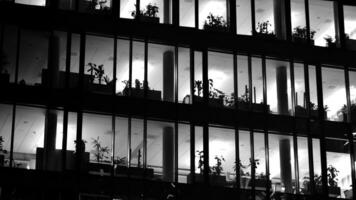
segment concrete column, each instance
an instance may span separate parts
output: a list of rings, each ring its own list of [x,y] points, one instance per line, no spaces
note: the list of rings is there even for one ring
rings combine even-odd
[[[163,180],[166,181],[173,182],[174,178],[174,131],[173,127],[167,126],[168,127],[163,127],[163,150],[162,148],[163,154],[163,159],[162,165],[163,163]]]
[[[163,97],[164,101],[170,101],[170,102],[174,101],[174,52],[172,51],[165,51],[163,55]]]
[[[54,167],[52,163],[56,144],[56,140],[57,122],[57,111],[55,110],[47,110],[46,115],[45,125],[44,148],[44,164],[43,162],[44,169],[50,170],[54,169],[55,165]]]
[[[171,0],[164,0],[163,4],[164,4],[163,14],[164,20],[163,18],[163,23],[168,24],[170,23],[171,15]]]
[[[286,0],[273,0],[274,14],[274,31],[278,39],[286,39],[287,33],[286,16],[287,18],[286,5]]]
[[[288,98],[287,79],[287,68],[284,66],[280,66],[276,68],[276,77],[277,95],[277,101],[278,113],[281,114],[288,114]]]
[[[291,193],[292,191],[292,176],[291,161],[290,144],[290,140],[288,139],[281,139],[279,142],[280,163],[280,167],[281,179],[283,185],[284,185],[286,194],[287,193]]]

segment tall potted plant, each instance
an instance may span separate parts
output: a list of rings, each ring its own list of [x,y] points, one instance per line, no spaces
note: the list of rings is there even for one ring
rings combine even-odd
[[[211,13],[208,14],[207,18],[204,23],[203,29],[207,31],[220,32],[227,32],[229,31],[229,27],[227,22],[224,20],[223,16],[216,16]]]
[[[135,87],[130,88],[129,85],[129,81],[127,80],[123,81],[124,85],[125,83],[125,87],[122,93],[125,96],[130,96],[140,98],[144,98],[144,90],[146,86],[147,88],[147,97],[148,99],[157,100],[161,100],[161,91],[154,90],[150,88],[147,81],[143,81],[143,83],[141,83],[139,79],[136,79],[135,82]]]
[[[225,162],[225,158],[224,160],[223,156],[217,156],[217,155],[213,158],[216,160],[216,164],[212,167],[210,167],[210,174],[211,172],[210,178],[210,182],[215,185],[219,185],[222,186],[226,184],[226,176],[222,176],[223,169],[222,164],[222,162]]]
[[[103,64],[99,65],[90,62],[90,63],[87,64],[88,68],[87,72],[91,73],[89,74],[91,75],[85,75],[85,76],[89,77],[84,80],[90,80],[87,87],[92,91],[100,92],[105,93],[112,93],[113,91],[114,81],[111,81],[109,77],[106,75],[105,74],[104,66]],[[97,81],[97,83],[93,83],[96,81]]]
[[[144,22],[155,23],[159,23],[159,18],[157,15],[157,14],[159,11],[159,7],[154,4],[153,6],[150,2],[147,6],[146,4],[146,9],[140,10],[139,13],[136,13],[136,10],[135,10],[131,12],[131,16],[140,21]]]

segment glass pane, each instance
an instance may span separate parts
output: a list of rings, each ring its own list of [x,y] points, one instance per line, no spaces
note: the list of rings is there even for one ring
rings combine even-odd
[[[110,11],[111,7],[111,1],[113,0],[98,0],[94,1],[90,0],[76,0],[79,1],[79,11],[83,12],[96,13],[107,13]]]
[[[181,183],[188,183],[188,176],[190,172],[190,156],[191,152],[190,145],[190,125],[186,124],[180,124],[182,123],[178,124],[178,182]]]
[[[133,47],[132,68],[132,79],[131,81],[132,89],[131,91],[127,90],[124,90],[124,95],[127,96],[131,93],[131,96],[139,98],[143,98],[143,92],[144,86],[143,88],[144,78],[144,43],[142,42],[138,42],[134,41],[133,43]]]
[[[40,159],[41,151],[43,159],[44,136],[45,126],[46,111],[44,109],[29,107],[21,106],[17,106],[16,109],[15,130],[13,155],[14,159],[13,167],[17,168],[32,169],[41,169],[42,163]]]
[[[195,2],[193,1],[179,0],[179,6],[180,6],[179,10],[180,20],[179,18],[180,26],[192,27],[195,27]]]
[[[311,117],[318,117],[318,103],[317,88],[316,71],[316,67],[314,66],[308,66],[309,68],[309,93],[310,99],[309,105],[310,107]]]
[[[0,167],[9,167],[10,162],[9,161],[10,157],[11,139],[11,132],[13,112],[13,106],[11,105],[4,104],[0,104],[0,128],[1,126],[0,133]]]
[[[186,48],[178,48],[178,102],[184,103],[188,103],[188,104],[192,103],[190,97],[191,93],[190,64],[190,49]]]
[[[274,113],[285,115],[289,115],[292,108],[291,97],[291,89],[290,68],[288,62],[273,60],[266,60],[266,64],[267,92],[267,101],[271,111]]]
[[[55,74],[51,76],[46,76],[50,78],[49,79],[48,81],[43,83],[44,84],[52,84],[52,87],[59,88],[63,88],[65,87],[66,73],[66,67],[67,37],[67,32],[56,31],[54,32],[53,41],[53,49],[54,49],[52,65],[53,70],[55,70]]]
[[[227,5],[225,0],[199,0],[199,29],[203,29],[206,22],[209,22],[208,18],[211,14],[215,17],[222,17],[222,18],[226,23],[227,17]]]
[[[240,158],[239,162],[240,172],[239,171],[240,177],[240,188],[245,189],[251,189],[251,139],[250,132],[242,130],[239,130],[239,158]],[[235,174],[236,172],[236,167],[235,169]],[[237,163],[234,164],[237,165]]]
[[[203,97],[203,80],[202,63],[202,52],[194,52],[194,89],[194,95],[199,97]],[[195,98],[196,102],[199,98],[196,98],[195,96]]]
[[[131,145],[130,149],[131,157],[130,163],[132,167],[143,168],[143,128],[144,124],[143,120],[139,119],[132,119],[131,122],[131,136],[130,141],[131,139]]]
[[[275,31],[274,12],[274,1],[268,0],[260,0],[256,2],[255,7],[255,19],[256,27],[254,27],[257,32],[260,33],[273,33],[277,32]],[[267,29],[265,32],[262,32],[262,31],[259,26],[263,24],[265,24]]]
[[[193,128],[195,128],[195,151],[194,149],[195,155],[195,182],[201,183],[204,182],[203,172],[204,170],[204,162],[203,139],[203,127],[197,126]],[[188,177],[189,183],[191,179],[189,175]]]
[[[291,15],[292,31],[296,29],[295,28],[299,27],[302,28],[306,27],[305,3],[304,0],[291,0]]]
[[[308,194],[310,193],[310,188],[308,184],[310,177],[309,172],[310,174],[309,167],[309,157],[308,146],[308,142],[307,138],[303,137],[299,137],[297,138],[298,150],[298,160],[299,180],[299,186],[300,191],[297,193]]]
[[[290,136],[275,135],[271,134],[269,136],[269,159],[270,167],[269,165],[270,173],[270,178],[272,183],[272,187],[273,191],[277,192],[288,193],[295,193],[295,182],[294,157],[293,138]]]
[[[348,6],[344,5],[344,22],[346,41],[346,47],[353,50],[356,50],[356,34],[355,30],[356,24],[356,6]]]
[[[253,133],[254,135],[254,161],[250,160],[251,167],[255,167],[255,188],[256,190],[265,191],[266,189],[267,184],[266,167],[266,161],[265,154],[266,156],[265,145],[265,140],[264,133]],[[257,194],[261,195],[261,192]]]
[[[30,5],[41,6],[45,6],[46,4],[46,0],[15,0],[15,3],[24,4]]]
[[[344,116],[346,113],[346,93],[344,71],[340,69],[337,69],[322,67],[323,89],[324,110],[327,114],[327,119],[334,121],[343,121],[345,117]]]
[[[236,16],[237,30],[237,34],[248,35],[252,35],[252,24],[251,6],[251,1],[249,0],[236,0]]]
[[[241,109],[248,110],[249,106],[248,103],[250,102],[249,87],[249,76],[248,61],[248,57],[246,56],[238,55],[237,60],[237,70],[238,76],[237,74],[238,80],[238,108]]]
[[[208,67],[209,89],[209,101],[210,105],[221,107],[224,106],[232,108],[234,103],[233,101],[234,85],[233,55],[231,54],[220,53],[212,52],[208,52]]]
[[[157,14],[156,12],[156,17],[158,17],[160,23],[164,23],[168,24],[171,23],[171,9],[172,1],[170,0],[140,0],[140,7],[141,13],[143,10],[143,15],[146,16],[151,14],[149,5],[156,6],[158,10]]]
[[[120,0],[120,18],[128,18],[132,19],[133,18],[132,13],[132,12],[136,10],[136,0]]]
[[[263,103],[263,85],[262,66],[262,60],[261,58],[253,57],[252,60],[252,103],[255,104],[259,104]],[[262,109],[257,106],[252,108],[256,111],[263,112],[263,109]]]
[[[79,68],[80,50],[80,35],[78,34],[72,34],[71,37],[71,51],[70,69],[69,84],[69,88],[77,88],[79,80]]]
[[[174,169],[175,171],[174,162],[175,158],[174,147],[174,125],[173,123],[153,121],[147,121],[147,165],[148,170],[153,170],[154,174],[154,178],[157,180],[161,180],[169,182],[174,182]]]
[[[120,117],[116,117],[115,120],[115,144],[114,155],[115,155],[114,159],[114,163],[116,168],[115,173],[116,171],[116,175],[125,175],[121,173],[120,174],[122,167],[127,167],[128,163],[128,154],[129,146],[128,129],[129,125],[128,122],[129,122],[127,118]]]
[[[335,26],[333,2],[329,1],[317,0],[310,0],[309,3],[310,23],[310,27],[311,31],[316,31],[315,36],[315,45],[320,46],[327,46],[326,38],[330,36],[335,43]]]
[[[113,92],[114,83],[113,78],[113,53],[114,43],[112,38],[109,38],[93,36],[88,35],[86,38],[85,63],[86,63],[85,69],[84,84],[89,91],[95,92],[109,94]]]
[[[356,121],[356,72],[354,71],[350,71],[349,74],[350,93],[351,107],[351,121],[355,123]]]
[[[75,8],[76,1],[74,0],[59,0],[58,4],[58,8],[66,10],[74,10]]]
[[[210,180],[212,185],[225,186],[233,185],[231,184],[235,181],[234,172],[235,158],[236,160],[235,151],[235,130],[231,129],[216,128],[210,127],[209,128],[209,165],[211,169]]]
[[[46,71],[48,59],[48,43],[49,33],[45,32],[29,30],[21,30],[20,48],[19,69],[18,81],[20,85],[34,85],[38,86],[41,85],[43,77],[43,71]]]
[[[130,42],[131,41],[127,40],[118,39],[117,42],[117,61],[116,80],[117,78],[116,85],[116,94],[121,95],[123,95],[123,92],[126,87],[129,87],[129,73],[130,47]]]
[[[315,190],[318,194],[322,193],[322,181],[320,177],[321,177],[321,159],[320,144],[320,140],[318,139],[314,139],[314,137],[312,141],[313,151],[313,157],[314,175]]]
[[[304,73],[305,73],[304,69],[304,65],[300,63],[294,63],[294,75],[295,99],[295,115],[298,116],[307,116],[306,107],[307,103],[305,91],[305,77]]]
[[[149,43],[148,46],[148,85],[147,98],[155,100],[162,100],[162,96],[164,101],[168,101],[172,102],[174,101],[175,89],[175,66],[174,62],[175,58],[174,48],[173,46],[169,46],[153,44]]]
[[[16,63],[17,49],[17,40],[18,28],[14,26],[4,26],[3,40],[3,44],[1,52],[2,62],[0,68],[1,78],[0,82],[3,83],[14,82],[15,80]]]

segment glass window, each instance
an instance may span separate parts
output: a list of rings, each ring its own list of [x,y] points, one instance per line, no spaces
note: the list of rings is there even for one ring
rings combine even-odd
[[[66,75],[66,62],[67,34],[68,33],[59,31],[55,31],[53,34],[52,39],[52,49],[53,47],[52,60],[53,58],[51,65],[54,74],[48,76],[44,76],[49,78],[49,80],[42,80],[45,81],[41,84],[48,85],[51,83],[52,87],[59,88],[63,88],[65,87]]]
[[[327,161],[328,187],[329,197],[335,197],[344,198],[347,193],[350,195],[347,197],[351,199],[352,193],[352,185],[351,164],[349,146],[348,140],[334,139],[326,139],[326,145],[327,153],[326,151]],[[337,135],[345,135],[341,133]]]
[[[314,176],[315,192],[320,194],[321,192],[322,194],[322,190],[321,169],[321,157],[320,144],[320,140],[318,139],[313,138],[312,140],[313,152],[313,162],[314,172]],[[307,181],[309,180],[306,180],[306,184],[311,184]]]
[[[290,70],[289,63],[284,61],[270,60],[266,60],[266,67],[267,89],[267,101],[271,111],[275,113],[286,115],[290,114],[292,108],[291,97],[291,87]]]
[[[298,63],[294,63],[294,75],[295,101],[295,115],[298,116],[307,116],[306,108],[307,99],[306,101],[305,84],[305,77],[304,64]]]
[[[204,182],[204,178],[203,174],[204,168],[204,161],[203,138],[203,127],[200,126],[196,126],[194,127],[195,131],[195,147],[194,151],[195,155],[195,182],[201,183]],[[189,174],[187,178],[188,179],[188,183],[191,183],[191,175]]]
[[[0,167],[8,167],[10,163],[9,161],[10,157],[11,140],[11,136],[13,111],[13,106],[11,105],[4,104],[0,104],[0,155]]]
[[[249,76],[248,58],[247,56],[239,55],[237,57],[237,67],[238,91],[238,96],[237,94],[238,102],[238,108],[241,109],[248,110],[248,102],[250,102],[249,87],[249,80],[250,74]]]
[[[297,27],[301,28],[305,28],[306,26],[306,22],[305,5],[305,1],[303,0],[291,0],[291,19],[292,31],[294,31]]]
[[[353,49],[351,50],[356,50],[356,41],[355,43],[356,37],[356,33],[355,29],[356,25],[356,6],[346,6],[345,4],[344,9],[344,24],[345,30],[346,44],[346,48]]]
[[[257,192],[257,194],[256,195],[265,197],[264,190],[265,192],[267,184],[266,167],[266,160],[265,156],[266,154],[264,133],[260,133],[256,132],[252,134],[254,134],[254,160],[250,159],[251,168],[252,166],[255,170],[255,188]]]
[[[39,6],[46,6],[46,0],[15,0],[15,3],[22,4],[32,5]]]
[[[346,108],[346,98],[345,77],[344,71],[340,69],[328,68],[324,67],[322,68],[323,90],[324,110],[326,113],[327,119],[334,121],[343,121],[345,117],[344,116],[343,112]]]
[[[117,57],[116,82],[116,94],[120,95],[124,95],[123,94],[124,89],[129,87],[129,74],[130,46],[130,41],[128,40],[118,39],[117,42]]]
[[[195,51],[194,54],[194,89],[195,101],[203,101],[202,98],[198,98],[201,97],[203,97],[203,80],[202,63],[202,52],[199,52]]]
[[[80,35],[78,34],[71,34],[71,51],[70,56],[71,54],[70,61],[70,67],[69,84],[69,88],[77,88],[79,80],[79,72],[80,46]]]
[[[86,148],[85,149],[84,158],[83,162],[88,165],[89,171],[94,174],[98,173],[102,174],[110,175],[111,169],[110,165],[112,161],[112,153],[113,149],[112,146],[113,140],[113,136],[112,117],[103,115],[91,114],[84,113],[83,116],[82,139],[85,143]]]
[[[96,1],[88,0],[76,0],[79,1],[79,11],[83,12],[96,13],[108,13],[109,10],[110,12],[112,0],[94,0]]]
[[[274,1],[268,0],[257,0],[255,4],[255,19],[256,27],[254,27],[257,32],[259,33],[269,33],[269,34],[273,33],[275,34],[276,33],[275,29],[274,10]],[[265,32],[260,28],[263,25],[265,25],[267,29]]]
[[[141,119],[131,119],[131,125],[130,123],[131,128],[131,132],[129,132],[131,135],[131,139],[130,137],[131,142],[130,151],[131,156],[130,159],[130,166],[133,167],[139,168],[143,168],[143,133],[144,121]]]
[[[286,136],[270,134],[269,137],[269,161],[270,177],[272,184],[272,189],[276,192],[291,193],[295,193],[295,172],[294,168],[295,166],[294,161],[294,157],[293,138],[290,136]]]
[[[125,88],[122,95],[126,96],[130,95],[137,98],[143,98],[144,96],[144,89],[143,85],[144,81],[144,69],[145,71],[144,62],[144,44],[145,43],[141,42],[134,41],[133,44],[132,69],[131,85],[132,87],[131,91],[129,91],[129,88]]]
[[[320,46],[328,46],[326,38],[330,37],[333,42],[335,42],[335,28],[334,11],[333,2],[331,1],[315,0],[310,0],[309,3],[310,23],[310,27],[311,31],[316,31],[315,36],[315,45]]]
[[[231,54],[212,52],[208,52],[208,68],[209,90],[209,101],[210,105],[221,107],[224,106],[232,108],[234,103],[233,101],[234,85],[233,55]]]
[[[226,0],[199,0],[199,29],[204,29],[204,24],[209,22],[208,17],[212,15],[215,17],[222,17],[222,18],[226,23],[227,19],[227,4]]]
[[[235,130],[231,129],[209,127],[209,164],[211,171],[210,178],[211,184],[221,186],[227,186],[229,182],[233,182],[235,180],[234,173],[234,165],[236,159],[235,152]]]
[[[151,12],[152,15],[150,8],[150,4],[151,6],[155,6],[157,7],[157,11],[156,16],[159,20],[160,23],[164,23],[168,24],[172,22],[171,18],[172,14],[170,13],[172,12],[171,8],[172,4],[172,0],[140,0],[140,9],[144,16]]]
[[[252,25],[251,5],[251,1],[249,0],[236,0],[236,16],[237,30],[237,34],[248,35],[252,35]]]
[[[349,71],[349,77],[350,91],[351,109],[351,120],[354,124],[356,121],[356,71]]]
[[[304,194],[309,194],[310,192],[310,187],[308,187],[307,182],[310,180],[309,161],[308,141],[308,139],[304,137],[297,137],[298,159],[298,163],[299,187],[300,190],[296,192]],[[305,186],[304,184],[305,182]]]
[[[250,98],[252,99],[252,108],[254,111],[263,112],[265,107],[263,105],[262,107],[263,99],[263,84],[262,65],[262,58],[252,57],[252,87],[249,92],[250,93],[252,94]],[[262,105],[257,105],[257,104],[261,104]],[[268,110],[270,109],[268,108],[267,108]]]
[[[239,130],[239,159],[240,157],[239,163],[240,173],[239,171],[240,177],[240,188],[245,189],[251,189],[251,163],[252,159],[251,152],[251,133],[247,131],[241,130]],[[235,174],[236,172],[236,165],[235,167]]]
[[[112,38],[100,37],[95,36],[87,35],[86,39],[85,62],[86,66],[85,67],[84,84],[87,89],[94,92],[109,94],[113,92],[114,83],[113,74],[113,53],[114,43]]]
[[[133,18],[132,13],[133,12],[136,10],[136,0],[120,0],[120,18],[127,18],[131,19]]]
[[[163,180],[169,182],[173,182],[175,173],[174,174],[175,168],[174,164],[175,160],[175,152],[174,148],[175,138],[174,124],[173,123],[153,121],[147,121],[147,169],[153,169],[154,174],[154,178]]]
[[[115,120],[115,137],[114,162],[116,170],[115,171],[116,175],[123,175],[119,173],[121,172],[122,167],[127,167],[128,165],[129,151],[129,137],[128,133],[129,129],[129,122],[128,118],[120,117],[116,117]]]
[[[38,86],[41,85],[43,78],[43,72],[47,71],[48,57],[48,43],[49,33],[47,32],[28,30],[21,30],[20,48],[18,80],[20,85],[34,85]]]
[[[175,89],[175,55],[174,47],[172,46],[161,45],[149,43],[148,46],[148,78],[147,82],[148,86],[147,97],[154,100],[162,100],[162,96],[164,101],[168,101],[172,102],[174,101]]]
[[[195,1],[193,1],[179,0],[179,7],[180,5],[179,12],[180,17],[179,20],[180,26],[193,27],[195,27]]]
[[[181,183],[188,183],[188,178],[187,178],[190,172],[190,156],[191,152],[190,143],[190,126],[189,124],[185,124],[179,123],[178,126],[178,182]]]
[[[192,103],[190,98],[191,94],[191,85],[190,64],[190,49],[186,48],[180,48],[179,46],[178,51],[178,102],[187,103]]]
[[[1,56],[2,62],[0,66],[1,79],[1,83],[15,82],[16,61],[17,51],[17,40],[18,28],[14,26],[3,25],[3,44],[1,52]]]
[[[308,66],[309,70],[308,69],[309,79],[309,89],[310,103],[309,101],[310,111],[311,117],[318,117],[318,103],[317,86],[316,71],[316,67],[314,66]]]
[[[41,158],[43,158],[44,138],[46,111],[43,109],[38,108],[21,106],[16,107],[15,127],[13,156],[14,160],[13,167],[17,168],[32,169],[42,168],[42,162]]]

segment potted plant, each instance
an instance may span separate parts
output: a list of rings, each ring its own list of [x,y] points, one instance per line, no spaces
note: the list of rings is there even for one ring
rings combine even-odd
[[[335,166],[329,165],[327,169],[327,180],[329,196],[332,197],[336,197],[340,196],[341,192],[340,186],[339,188],[337,183],[338,179],[338,175],[339,171],[334,167]],[[320,194],[321,193],[323,192],[322,187],[322,177],[315,174],[314,179],[316,192]],[[310,185],[309,187],[310,182],[306,178],[305,185],[306,185],[305,188],[310,189]],[[308,189],[306,192],[309,191]]]
[[[221,90],[214,88],[214,84],[212,79],[209,79],[209,104],[211,105],[220,107],[224,105],[224,101],[226,96]],[[194,82],[194,94],[196,90],[197,91],[197,95],[194,95],[194,101],[198,103],[200,103],[204,102],[202,90],[203,90],[203,85],[202,81],[198,80]]]
[[[261,187],[259,188],[264,187],[265,189],[267,182],[267,177],[263,172],[259,174],[255,173],[255,182],[255,187]],[[255,172],[258,167],[260,163],[260,160],[258,159],[254,159],[253,161],[251,157],[249,160],[250,164],[248,165],[255,170]]]
[[[195,182],[200,183],[204,182],[204,175],[203,177],[204,169],[204,151],[197,150],[196,152],[196,156],[199,157],[198,164],[197,168],[199,169],[199,174],[195,174]],[[187,177],[188,183],[192,183],[192,175],[190,174],[189,173]]]
[[[253,99],[253,102],[250,101],[250,93],[248,89],[247,85],[245,85],[245,91],[241,96],[237,98],[238,108],[239,109],[244,110],[248,110],[252,109],[252,111],[261,112],[265,112],[265,111],[269,112],[270,108],[269,105],[265,105],[262,103],[256,103],[256,99]],[[252,96],[256,97],[256,90],[254,86],[254,95]]]
[[[248,188],[250,180],[251,180],[250,174],[251,173],[243,171],[250,165],[244,165],[240,162],[242,161],[240,159],[238,164],[239,168],[240,184],[241,188]],[[234,164],[233,169],[237,175],[237,164],[235,161],[235,166]],[[236,177],[237,179],[237,176]]]
[[[108,154],[110,153],[110,150],[108,146],[102,146],[101,143],[99,135],[96,139],[92,138],[92,143],[94,150],[92,152],[94,155],[95,159],[97,163],[104,162],[111,162],[107,160],[109,158]]]
[[[292,37],[294,42],[298,43],[307,44],[308,38],[310,38],[311,44],[314,45],[314,38],[316,31],[312,30],[310,30],[309,36],[308,34],[307,27],[302,27],[298,26],[293,29]]]
[[[314,118],[318,118],[319,114],[318,107],[318,105],[312,102],[309,102],[310,116],[310,117]],[[308,113],[306,108],[298,105],[295,108],[295,115],[298,116],[308,116]],[[328,109],[329,109],[327,105],[325,105],[323,110],[325,119],[327,119],[327,113]]]
[[[213,158],[216,160],[216,164],[212,167],[211,166],[209,172],[211,173],[210,178],[210,182],[215,185],[219,185],[222,186],[226,184],[226,176],[223,176],[221,175],[223,171],[222,162],[225,162],[225,158],[224,160],[223,156],[217,156],[217,155]]]
[[[272,26],[272,25],[268,20],[263,22],[258,22],[256,29],[255,28],[253,36],[254,35],[258,37],[270,39],[276,39],[276,37],[274,31],[272,31],[268,28]]]
[[[336,48],[337,46],[335,38],[332,37],[328,35],[325,37],[324,38],[325,42],[326,40],[327,47],[332,48]]]
[[[157,14],[159,11],[158,5],[157,7],[155,3],[153,6],[150,2],[147,6],[146,4],[146,9],[142,10],[141,9],[137,15],[136,11],[137,10],[135,10],[131,12],[131,16],[140,21],[144,22],[155,23],[159,23],[159,18],[157,15]]]
[[[0,85],[4,85],[8,84],[10,79],[10,75],[6,69],[3,68],[8,64],[7,57],[6,59],[5,52],[4,54],[1,50],[0,57]]]
[[[203,29],[207,31],[222,32],[227,32],[229,31],[229,27],[227,23],[223,18],[222,16],[216,16],[211,13],[210,12],[208,16],[204,23]]]
[[[7,151],[3,149],[3,146],[4,140],[3,136],[0,136],[0,167],[4,166],[5,162],[5,155],[3,154],[7,154]]]
[[[90,91],[93,91],[103,93],[113,93],[114,81],[111,81],[109,77],[106,74],[105,76],[104,64],[98,65],[94,63],[88,63],[88,65],[86,65],[90,68],[86,71],[90,73],[90,75],[84,75],[87,76],[84,80],[88,80],[89,81],[86,86]],[[94,82],[97,81],[97,83]]]
[[[342,121],[347,122],[348,116],[348,109],[346,105],[343,105],[343,106],[337,113],[339,120]],[[351,103],[350,107],[351,115],[350,113],[351,121],[352,123],[356,122],[356,100]]]
[[[143,83],[139,82],[141,81],[137,79],[135,81],[135,87],[131,88],[129,86],[129,81],[123,81],[123,82],[125,85],[125,87],[122,93],[125,96],[130,96],[140,98],[144,98],[144,88],[147,87],[147,97],[148,99],[157,100],[161,100],[161,91],[157,91],[150,88],[147,81],[143,81]]]

